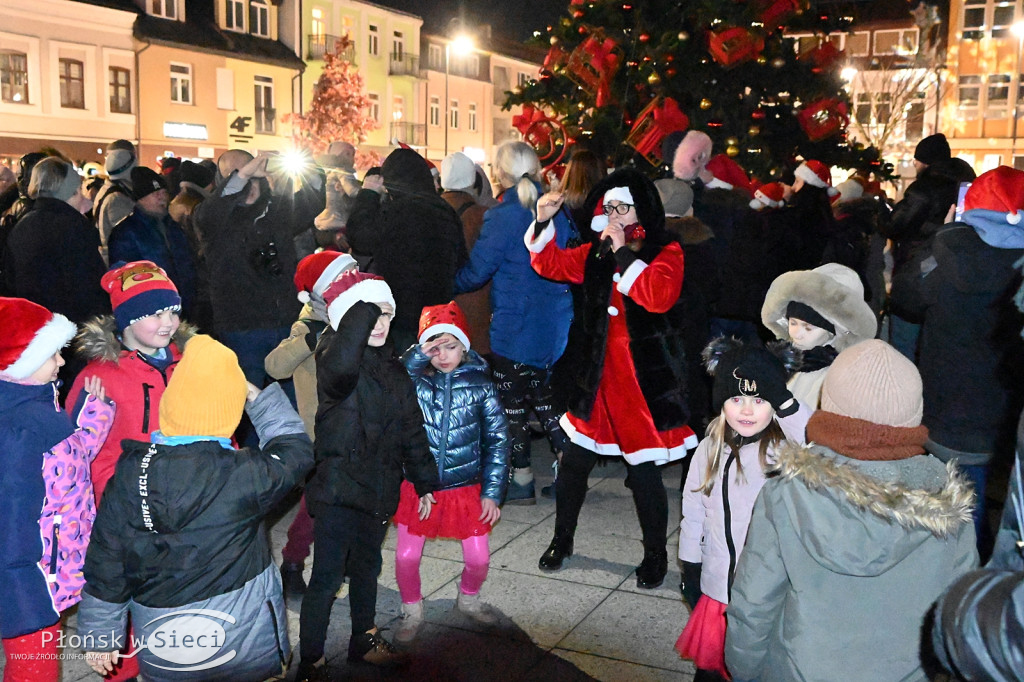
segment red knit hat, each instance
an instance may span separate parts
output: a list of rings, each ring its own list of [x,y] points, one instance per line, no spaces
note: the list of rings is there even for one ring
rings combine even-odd
[[[784,189],[781,183],[777,182],[771,182],[760,186],[754,193],[754,198],[748,205],[755,210],[761,210],[764,208],[781,208],[784,204]]]
[[[1006,222],[1012,225],[1019,225],[1024,214],[1024,172],[1004,165],[981,174],[971,185],[964,198],[964,211],[982,209],[1005,214]]]
[[[109,293],[118,329],[122,330],[139,320],[166,310],[181,311],[181,299],[175,286],[165,271],[151,261],[136,261],[131,263],[116,265],[101,278],[101,287]]]
[[[815,187],[826,189],[830,197],[838,196],[839,192],[832,186],[831,179],[831,169],[825,164],[816,160],[808,159],[799,166],[794,173],[796,177],[803,179],[806,183]]]
[[[327,305],[329,321],[332,327],[337,330],[340,321],[344,315],[356,302],[387,303],[395,308],[395,301],[390,288],[383,278],[377,275],[360,272],[356,270],[349,270],[336,279],[327,289],[324,294],[324,299]]]
[[[310,299],[310,292],[323,297],[326,290],[335,279],[345,271],[357,267],[356,260],[346,253],[334,251],[322,251],[305,257],[297,264],[294,280],[295,287],[298,291],[298,300],[304,303],[308,303]]]
[[[452,301],[447,304],[424,307],[419,320],[419,328],[418,343],[422,344],[431,338],[440,334],[447,333],[451,334],[463,344],[468,351],[470,347],[469,328],[468,322],[463,312],[456,302]]]
[[[53,313],[39,305],[24,299],[0,297],[0,354],[0,375],[15,380],[23,380],[28,378],[73,338],[77,330],[75,325],[62,315]]]

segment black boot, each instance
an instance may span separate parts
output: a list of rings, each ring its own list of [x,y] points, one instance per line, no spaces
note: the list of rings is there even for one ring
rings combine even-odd
[[[549,546],[540,559],[538,564],[540,569],[544,571],[556,571],[561,569],[565,559],[573,554],[573,533],[556,531],[554,537]]]
[[[645,550],[644,558],[640,565],[636,568],[637,583],[637,587],[643,589],[654,589],[661,586],[667,573],[667,552],[664,548],[660,550]]]
[[[322,656],[317,662],[311,663],[307,661],[300,661],[295,679],[295,682],[325,682],[328,678],[325,664],[325,660]]]
[[[303,565],[300,563],[283,563],[280,569],[283,587],[285,594],[291,597],[300,597],[304,595],[307,587],[303,577]]]

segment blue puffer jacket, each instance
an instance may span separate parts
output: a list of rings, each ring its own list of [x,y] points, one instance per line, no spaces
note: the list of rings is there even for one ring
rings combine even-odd
[[[480,482],[482,486],[481,495],[500,503],[504,498],[509,472],[509,440],[507,419],[496,389],[490,378],[487,364],[475,351],[469,350],[462,364],[450,373],[437,372],[431,367],[429,358],[419,350],[419,345],[410,348],[403,357],[403,362],[414,383],[419,405],[423,415],[431,451],[437,462],[441,489],[451,489]]]
[[[503,193],[501,203],[486,212],[481,233],[472,250],[469,262],[457,272],[455,285],[456,293],[472,292],[492,280],[491,299],[493,313],[490,328],[491,351],[502,357],[539,368],[547,368],[557,361],[564,351],[573,314],[572,297],[568,284],[555,282],[540,277],[531,267],[530,255],[523,242],[523,234],[534,219],[531,211],[521,207],[514,188]],[[557,245],[564,249],[573,233],[567,211],[561,211],[554,218]]]

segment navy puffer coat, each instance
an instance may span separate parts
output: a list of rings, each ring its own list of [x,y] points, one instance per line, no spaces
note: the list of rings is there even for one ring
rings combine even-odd
[[[478,483],[482,485],[481,495],[500,503],[504,498],[509,472],[509,447],[508,425],[505,412],[485,362],[475,351],[469,350],[462,364],[449,373],[437,372],[430,364],[430,358],[421,352],[418,345],[410,348],[403,357],[403,361],[414,383],[418,401],[423,415],[431,451],[437,462],[441,489],[451,489]]]

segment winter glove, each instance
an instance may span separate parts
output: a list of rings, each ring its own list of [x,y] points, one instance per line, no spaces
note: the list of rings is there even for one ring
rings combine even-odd
[[[683,597],[692,611],[696,606],[698,600],[702,593],[700,588],[700,584],[702,569],[702,564],[683,561],[683,579],[679,586]]]
[[[327,324],[318,320],[306,320],[305,323],[309,331],[307,333],[304,338],[307,346],[311,352],[315,350],[320,336],[327,326]]]

